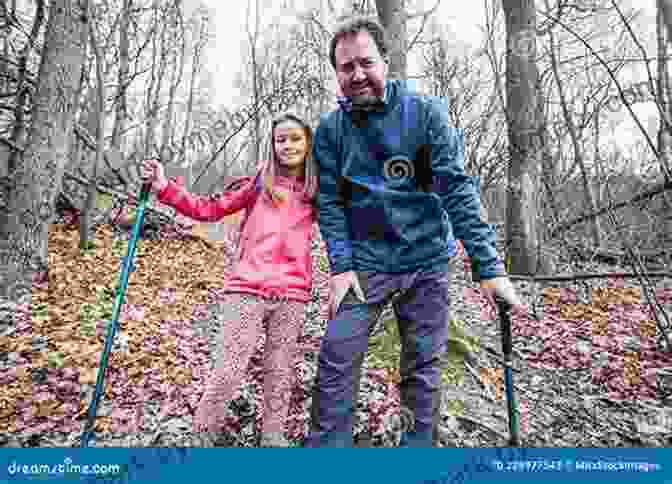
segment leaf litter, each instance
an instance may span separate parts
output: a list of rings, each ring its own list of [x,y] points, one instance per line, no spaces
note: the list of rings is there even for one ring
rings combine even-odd
[[[590,301],[577,302],[578,290],[569,284],[543,289],[543,317],[514,318],[513,329],[516,358],[514,378],[523,444],[531,446],[665,446],[672,438],[669,385],[672,357],[656,348],[657,328],[637,289],[612,280],[606,287],[593,287]],[[105,391],[96,417],[96,446],[198,446],[200,441],[191,431],[191,421],[209,371],[214,332],[210,308],[222,299],[221,282],[231,268],[237,222],[219,224],[226,234],[214,241],[205,225],[163,223],[149,224],[139,244],[106,377]],[[79,253],[76,214],[67,214],[49,230],[49,278],[34,287],[31,307],[16,307],[0,339],[0,446],[77,446],[92,395],[130,230],[103,223],[95,228],[95,248]],[[451,294],[454,319],[450,327],[451,340],[443,373],[441,446],[504,446],[508,437],[498,323],[469,277],[468,261],[462,254],[453,265],[465,264],[465,271],[454,271]],[[358,445],[396,446],[402,426],[399,409],[396,321],[388,306],[378,324],[365,362],[354,431]],[[287,423],[288,438],[298,447],[308,430],[310,401],[320,339],[325,331],[328,275],[324,245],[317,233],[313,247],[314,290],[299,345],[303,353],[295,362],[296,382]],[[257,446],[261,419],[263,335],[259,340],[240,391],[229,405],[224,445]],[[666,304],[672,304],[672,291],[664,280],[657,296]],[[530,302],[535,295],[516,282],[522,297]]]

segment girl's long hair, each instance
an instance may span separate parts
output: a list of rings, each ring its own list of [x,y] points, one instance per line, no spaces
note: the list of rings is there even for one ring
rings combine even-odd
[[[275,151],[274,136],[274,131],[277,125],[285,121],[292,121],[297,123],[303,128],[307,141],[307,149],[304,167],[304,173],[305,179],[302,192],[304,200],[311,203],[315,202],[318,193],[319,175],[319,168],[313,157],[312,151],[313,143],[313,133],[310,125],[301,118],[293,113],[285,112],[276,117],[272,120],[270,138],[267,145],[267,155],[266,159],[271,161],[264,164],[261,175],[263,180],[263,189],[274,201],[284,200],[284,194],[274,189],[274,179],[280,168]]]

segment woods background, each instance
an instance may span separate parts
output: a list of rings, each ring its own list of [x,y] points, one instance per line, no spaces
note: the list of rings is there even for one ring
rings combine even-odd
[[[591,447],[635,441],[624,417],[614,418],[608,406],[592,411],[606,393],[598,380],[582,415],[579,410],[588,391],[577,385],[576,369],[589,382],[596,353],[621,362],[610,369],[609,381],[624,381],[634,399],[629,414],[643,416],[639,377],[649,369],[646,406],[654,406],[664,427],[657,443],[669,441],[672,368],[659,355],[672,351],[670,305],[658,300],[668,292],[672,254],[672,91],[668,66],[672,25],[672,0],[658,0],[645,5],[619,0],[485,0],[481,42],[473,45],[455,35],[450,26],[461,20],[458,6],[449,20],[440,15],[443,0],[315,1],[308,8],[287,0],[270,15],[262,0],[247,0],[242,54],[221,68],[236,73],[233,85],[218,85],[206,53],[220,35],[207,4],[184,4],[179,0],[2,0],[0,7],[0,301],[0,381],[7,384],[0,396],[0,425],[33,430],[60,411],[68,425],[88,401],[82,389],[94,381],[99,348],[92,346],[97,325],[110,315],[89,309],[84,317],[70,310],[88,297],[109,303],[123,241],[94,230],[103,212],[128,225],[132,222],[133,200],[140,188],[138,165],[144,158],[160,156],[169,176],[178,176],[193,193],[216,193],[233,177],[252,173],[258,161],[268,156],[270,119],[289,108],[316,125],[320,114],[335,108],[335,80],[328,58],[328,41],[339,18],[358,12],[377,17],[388,29],[392,45],[390,77],[413,80],[422,93],[447,97],[452,125],[465,129],[466,172],[478,177],[485,213],[498,230],[499,248],[514,281],[580,281],[608,277],[593,270],[598,262],[618,268],[638,289],[638,293],[593,288],[593,306],[577,302],[560,290],[546,294],[547,314],[515,329],[522,347],[543,338],[551,360],[565,364],[575,359],[560,321],[593,335],[583,360],[557,383],[548,374],[527,369],[521,375],[540,445],[579,445],[588,434]],[[206,300],[198,290],[220,278],[227,262],[178,241],[151,263],[167,284],[175,276],[184,287],[151,287],[185,294],[173,323],[189,319],[188,310]],[[43,373],[65,367],[73,370],[70,408],[59,407],[63,396],[30,410],[35,375],[12,375],[22,357],[36,368],[35,337],[52,345]],[[132,295],[149,309],[125,330],[129,347],[157,335],[170,305],[154,297]],[[501,404],[481,396],[465,406],[461,419],[491,428],[481,440],[450,436],[450,444],[491,446],[504,421],[489,423],[487,413]],[[152,411],[138,410],[151,399],[144,394],[127,404],[149,435],[135,443],[113,440],[111,445],[153,445],[157,443]],[[484,328],[477,297],[463,289],[473,282],[462,277],[452,297],[461,313],[474,312],[469,329]],[[619,359],[600,346],[603,341],[624,341],[639,333],[649,335],[659,353],[626,349]],[[163,373],[171,392],[156,389],[170,404],[196,358],[192,353]],[[142,349],[141,358],[157,356],[151,363],[137,360],[135,349],[114,364],[131,375],[176,359]],[[29,304],[35,281],[42,281],[31,320],[18,330],[4,320],[5,308]],[[49,251],[50,228],[64,209],[79,212],[79,239],[54,231]],[[295,431],[297,440],[303,433],[312,371],[306,362],[296,413],[303,416]],[[305,345],[319,349],[320,300],[316,298]],[[473,387],[488,395],[485,383],[495,360],[475,364]],[[551,424],[562,428],[577,414],[576,439],[547,435]],[[384,368],[395,366],[397,336],[392,335],[375,356],[386,355]],[[226,237],[226,224],[196,224],[206,238]],[[371,412],[387,430],[392,399],[371,398],[371,405],[387,405],[385,412]],[[98,236],[100,253],[115,249],[102,266],[89,254]],[[214,272],[203,276],[181,261],[184,254]],[[233,92],[236,104],[219,105],[217,91]],[[149,211],[175,219],[175,212],[154,202]],[[144,388],[120,374],[118,389]],[[84,320],[91,326],[76,346],[72,341]],[[152,273],[133,275],[148,290]],[[623,314],[609,312],[623,299]],[[322,266],[320,278],[326,286],[328,268]],[[496,349],[496,329],[487,341]],[[629,312],[640,300],[645,309]],[[73,253],[82,255],[72,267]]]
[[[213,102],[214,80],[204,69],[204,51],[215,35],[211,13],[206,6],[185,9],[180,1],[9,1],[0,4],[0,145],[3,275],[6,296],[27,292],[28,273],[47,268],[46,232],[59,197],[87,213],[95,203],[97,186],[127,193],[138,189],[137,163],[148,156],[160,156],[171,175],[182,175],[188,188],[201,194],[217,191],[228,177],[246,174],[266,155],[269,118],[289,108],[316,123],[320,114],[334,107],[334,81],[327,57],[329,34],[338,18],[355,12],[376,15],[388,29],[393,47],[390,76],[415,80],[421,92],[448,97],[452,124],[466,130],[466,170],[480,179],[482,199],[492,221],[506,226],[506,257],[513,274],[552,274],[555,252],[548,241],[563,239],[562,248],[579,256],[664,256],[672,231],[670,188],[670,115],[669,48],[665,1],[657,1],[657,25],[640,22],[637,8],[616,0],[548,1],[484,1],[483,44],[458,51],[449,28],[436,13],[441,1],[424,10],[403,1],[325,2],[305,10],[285,1],[282,7],[284,23],[264,21],[264,2],[248,0],[247,45],[235,84],[243,103],[237,106],[218,106]],[[613,138],[613,118],[631,117],[639,131],[629,140]],[[656,104],[658,120],[639,120],[635,108],[642,103]],[[418,72],[408,72],[409,55],[418,60]],[[82,246],[88,237],[86,222],[82,229]]]

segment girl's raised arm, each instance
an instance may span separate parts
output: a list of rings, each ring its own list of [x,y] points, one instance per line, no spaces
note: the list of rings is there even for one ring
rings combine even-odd
[[[172,181],[156,195],[160,202],[173,207],[180,213],[195,220],[205,222],[216,222],[227,216],[237,212],[249,206],[258,192],[259,173],[255,176],[245,177],[228,185],[223,193],[206,196],[199,196],[191,194],[186,188]]]

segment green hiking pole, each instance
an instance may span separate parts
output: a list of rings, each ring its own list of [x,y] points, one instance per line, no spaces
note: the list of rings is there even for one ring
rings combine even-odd
[[[130,272],[134,270],[133,261],[136,245],[144,219],[146,205],[149,198],[151,184],[143,183],[138,203],[137,214],[128,248],[127,254],[124,259],[114,306],[112,319],[108,327],[108,331],[97,377],[94,396],[89,407],[86,425],[81,440],[81,447],[86,448],[93,437],[97,410],[104,388],[104,380],[109,357],[118,325],[119,316],[123,305]]]
[[[508,302],[498,297],[495,298],[497,304],[501,323],[502,339],[502,346],[504,358],[504,368],[505,388],[507,399],[510,441],[509,442],[510,446],[515,447],[519,446],[518,422],[516,405],[515,401],[512,374],[512,336],[510,311],[511,307]]]

